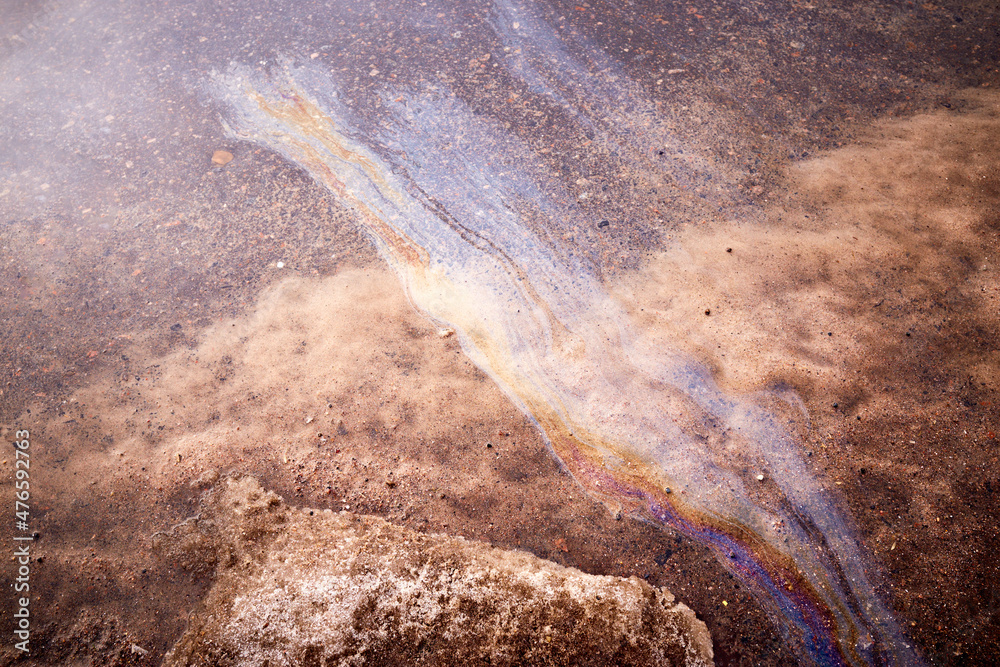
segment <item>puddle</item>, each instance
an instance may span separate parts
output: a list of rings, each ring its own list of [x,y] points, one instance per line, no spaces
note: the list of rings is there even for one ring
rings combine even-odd
[[[164,553],[156,537],[185,524],[228,473],[253,477],[289,505],[378,516],[400,529],[467,537],[594,574],[640,577],[691,607],[712,634],[716,664],[987,664],[996,647],[997,596],[992,494],[1000,479],[996,459],[998,108],[982,43],[957,56],[932,45],[945,22],[960,34],[988,21],[977,7],[900,10],[876,5],[851,22],[828,8],[798,7],[775,18],[736,7],[667,11],[640,3],[522,4],[499,1],[464,9],[446,3],[339,5],[312,23],[290,9],[245,7],[228,23],[217,7],[173,6],[132,32],[144,8],[19,4],[4,47],[0,102],[18,124],[0,132],[0,205],[12,222],[0,228],[5,319],[0,423],[5,439],[30,429],[32,466],[32,654],[4,646],[3,664],[160,664],[220,579],[212,549]]]

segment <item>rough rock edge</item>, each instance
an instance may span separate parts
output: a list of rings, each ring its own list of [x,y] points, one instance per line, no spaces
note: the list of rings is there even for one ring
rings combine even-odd
[[[521,552],[504,550],[479,542],[441,535],[425,535],[376,518],[326,510],[294,510],[251,478],[224,478],[205,496],[201,514],[161,541],[170,556],[215,564],[216,580],[205,600],[191,618],[188,629],[164,659],[164,667],[215,665],[263,666],[296,665],[318,666],[399,664],[422,665],[713,665],[713,649],[707,628],[686,605],[676,602],[672,594],[638,579],[589,575]]]

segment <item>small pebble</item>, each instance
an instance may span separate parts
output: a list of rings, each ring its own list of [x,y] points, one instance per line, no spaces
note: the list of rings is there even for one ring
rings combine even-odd
[[[763,481],[764,479],[764,475],[762,474],[758,474],[755,478],[759,481]]]
[[[233,154],[227,151],[222,150],[218,150],[213,153],[211,160],[212,164],[223,166],[231,162],[234,158]]]

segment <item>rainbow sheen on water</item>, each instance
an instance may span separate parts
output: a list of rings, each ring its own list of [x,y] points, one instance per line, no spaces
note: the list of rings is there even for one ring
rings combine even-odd
[[[612,507],[639,513],[709,546],[722,563],[763,601],[795,651],[802,651],[804,662],[823,665],[920,664],[866,573],[864,556],[842,514],[800,457],[795,420],[773,395],[727,396],[698,361],[635,335],[624,309],[604,289],[591,266],[563,241],[545,233],[546,223],[572,214],[562,202],[573,197],[542,176],[531,150],[490,120],[475,114],[442,86],[432,91],[393,90],[383,97],[392,121],[373,124],[339,97],[336,81],[319,67],[285,64],[268,75],[237,66],[215,78],[214,92],[228,107],[226,119],[233,136],[271,148],[301,167],[349,207],[400,280],[414,306],[441,325],[455,329],[464,350],[543,431],[555,455],[590,493]],[[554,85],[542,73],[515,59],[510,66],[534,86]],[[544,27],[521,19],[517,26],[544,35]],[[602,96],[573,84],[571,94]],[[628,149],[616,136],[605,132],[602,139]],[[601,108],[596,99],[578,110]],[[496,22],[511,21],[498,11]]]

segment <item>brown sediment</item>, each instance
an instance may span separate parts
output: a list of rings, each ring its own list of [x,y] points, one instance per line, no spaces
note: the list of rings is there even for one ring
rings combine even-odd
[[[716,381],[733,391],[751,391],[787,383],[811,403],[831,395],[842,409],[887,408],[901,396],[864,388],[854,379],[860,368],[891,377],[890,364],[914,363],[913,354],[938,337],[937,326],[959,320],[983,330],[982,345],[967,345],[960,357],[946,360],[962,366],[976,384],[989,384],[1000,360],[986,330],[996,330],[997,164],[1000,154],[1000,116],[996,95],[971,92],[971,108],[963,113],[941,112],[881,123],[856,144],[791,166],[781,199],[770,206],[765,222],[687,227],[673,235],[673,246],[650,261],[645,272],[617,284],[617,294],[628,304],[644,335],[678,345],[711,365]],[[711,308],[711,318],[697,316]]]
[[[0,28],[4,77],[0,99],[8,118],[0,150],[2,328],[0,428],[29,426],[36,435],[38,557],[34,655],[18,664],[156,664],[184,626],[184,616],[205,590],[149,553],[148,536],[192,514],[197,479],[190,455],[151,478],[125,463],[141,441],[168,458],[180,430],[168,422],[122,417],[164,394],[156,373],[186,359],[169,353],[198,347],[218,321],[242,322],[268,288],[283,280],[277,260],[322,291],[325,275],[379,261],[342,206],[279,157],[225,138],[197,85],[207,72],[235,59],[257,68],[283,48],[347,74],[349,100],[371,112],[372,128],[387,81],[412,91],[444,81],[480,115],[497,119],[535,148],[567,185],[582,177],[605,206],[573,202],[586,224],[540,221],[601,261],[603,274],[630,270],[661,242],[650,229],[681,220],[726,219],[699,197],[707,182],[682,191],[675,179],[691,173],[670,153],[650,151],[663,179],[641,179],[630,151],[614,153],[600,135],[588,148],[583,129],[544,91],[538,94],[505,70],[497,39],[477,6],[373,3],[342,15],[302,15],[310,6],[199,4],[196,17],[189,4],[35,2],[16,3]],[[939,280],[925,297],[905,287],[866,353],[849,350],[858,367],[844,373],[806,323],[795,328],[777,317],[746,354],[758,356],[765,386],[793,383],[804,397],[820,434],[807,443],[817,475],[848,505],[887,574],[887,593],[933,663],[993,664],[1000,636],[995,495],[1000,482],[994,443],[998,429],[995,373],[996,328],[979,305],[965,306]],[[739,179],[739,194],[760,202],[782,196],[778,174],[790,159],[853,141],[859,127],[886,115],[968,107],[956,85],[996,86],[996,13],[990,2],[915,3],[777,4],[717,3],[695,15],[688,8],[640,0],[627,3],[541,3],[542,14],[567,17],[550,35],[585,34],[639,83],[634,87],[607,84],[613,123],[632,133],[637,86],[654,98],[649,119],[717,157],[704,172]],[[408,342],[436,334],[403,306],[412,327],[390,325],[390,338],[370,337],[367,316],[357,318],[372,350],[373,377],[337,392],[353,410],[338,445],[285,461],[266,439],[239,439],[247,423],[267,415],[260,402],[239,403],[223,389],[239,370],[209,377],[200,396],[223,438],[204,463],[257,473],[293,502],[338,509],[346,503],[410,527],[465,534],[599,572],[638,574],[674,590],[706,619],[718,641],[721,664],[793,664],[754,600],[689,541],[631,520],[614,521],[557,469],[530,424],[475,369],[457,362],[435,383],[442,424],[428,440],[404,418],[394,431],[381,415],[399,397],[374,380],[401,363],[427,383],[432,365],[407,357]],[[715,367],[732,388],[762,386],[728,354]],[[288,403],[275,432],[296,431],[311,414],[302,396]],[[996,229],[995,180],[981,188],[984,226]],[[224,169],[205,169],[212,151],[223,147],[238,157]],[[761,352],[773,344],[797,356],[793,370]],[[965,137],[949,136],[934,151],[975,151]],[[730,331],[724,306],[693,313]],[[362,485],[375,463],[401,474]],[[934,272],[924,263],[905,267],[916,282]],[[94,403],[63,404],[82,386]],[[299,380],[324,382],[319,364]],[[344,464],[360,450],[369,469]],[[790,286],[776,271],[778,283],[765,302]],[[908,318],[913,327],[891,330],[892,318]],[[838,276],[835,288],[849,293],[851,279]],[[696,352],[710,360],[721,351],[702,346]],[[132,641],[152,651],[147,658],[129,648]],[[995,236],[978,239],[995,256]],[[552,52],[524,52],[539,64]],[[282,386],[261,395],[280,399]],[[440,359],[459,356],[446,345]],[[13,658],[5,643],[0,664]]]
[[[135,347],[129,374],[100,376],[60,415],[36,402],[30,424],[38,429],[40,453],[64,467],[47,472],[52,493],[41,527],[46,536],[46,584],[62,608],[81,609],[79,638],[103,626],[111,643],[161,635],[153,628],[94,619],[128,618],[125,608],[137,599],[156,614],[157,599],[194,601],[202,592],[150,556],[148,536],[194,512],[192,488],[215,470],[233,468],[258,474],[290,499],[381,514],[399,523],[470,535],[605,571],[609,557],[620,574],[636,567],[679,592],[688,577],[716,579],[722,595],[686,590],[722,637],[738,643],[741,631],[731,624],[730,608],[757,619],[758,637],[768,634],[758,610],[689,546],[678,547],[670,536],[604,516],[553,464],[533,427],[461,355],[453,338],[442,338],[409,307],[393,276],[378,270],[323,279],[296,278],[266,294],[250,315],[221,322],[203,332],[191,348],[164,356]],[[842,493],[875,556],[888,571],[891,600],[923,645],[946,651],[987,651],[991,645],[990,570],[980,559],[996,542],[988,485],[999,478],[988,435],[995,430],[996,388],[990,381],[995,282],[991,283],[996,171],[963,169],[964,160],[991,147],[989,113],[967,124],[959,113],[915,118],[919,132],[893,154],[874,134],[870,146],[891,165],[907,165],[915,154],[921,170],[948,166],[959,187],[926,189],[940,221],[964,223],[933,226],[931,243],[903,231],[885,238],[877,225],[900,225],[876,206],[852,199],[873,190],[871,171],[845,170],[834,153],[815,163],[826,171],[816,190],[800,184],[777,215],[791,219],[795,196],[813,195],[772,246],[764,226],[747,235],[691,230],[681,242],[691,260],[706,257],[702,279],[729,300],[711,302],[712,317],[702,315],[707,300],[670,270],[647,275],[637,316],[647,318],[651,305],[664,313],[667,290],[679,311],[687,298],[695,315],[687,322],[662,318],[645,333],[678,327],[701,345],[691,350],[712,364],[720,381],[736,391],[788,383],[803,397],[817,427],[810,446],[820,475]],[[872,257],[838,246],[841,222],[871,241]],[[815,318],[820,335],[766,314],[763,304],[798,312],[795,322]],[[791,274],[780,267],[793,240],[802,261]],[[721,265],[743,260],[747,273],[725,279]],[[674,554],[662,569],[649,556],[665,548]],[[823,192],[835,211],[815,222]],[[904,273],[883,270],[887,259],[907,260]],[[891,317],[864,316],[868,295],[873,313],[891,305]],[[917,187],[901,198],[909,204],[925,202]],[[935,243],[959,251],[957,260],[935,250]],[[553,544],[571,534],[569,555]],[[869,153],[853,155],[853,166],[874,159]],[[953,580],[980,582],[957,591]],[[180,614],[165,623],[180,631]],[[892,242],[913,244],[894,252]],[[963,255],[983,263],[966,266]],[[755,251],[768,261],[754,264]]]
[[[209,326],[194,345],[162,356],[139,345],[128,348],[130,372],[102,374],[70,397],[59,413],[38,407],[20,423],[32,429],[36,460],[45,462],[44,501],[37,525],[41,532],[38,592],[50,611],[39,615],[37,635],[50,665],[98,650],[114,664],[128,664],[131,642],[161,657],[183,628],[188,610],[204,593],[214,571],[211,550],[190,550],[186,559],[158,552],[159,534],[196,513],[198,493],[229,469],[254,475],[295,503],[382,516],[399,525],[478,538],[510,548],[519,548],[594,572],[622,573],[642,550],[636,545],[672,539],[644,526],[617,521],[589,500],[550,457],[534,426],[462,354],[454,337],[443,337],[411,308],[395,277],[382,269],[345,271],[327,278],[291,278],[273,285],[248,314]],[[676,559],[697,557],[690,546],[671,545]],[[100,650],[80,640],[104,636]],[[138,603],[146,620],[130,619]],[[652,578],[660,568],[645,556]],[[690,595],[690,583],[679,576],[676,581]]]
[[[1000,97],[988,91],[966,91],[959,112],[945,110],[876,124],[856,144],[792,165],[763,223],[694,226],[673,232],[673,246],[651,260],[644,271],[615,285],[642,333],[663,344],[679,344],[709,365],[720,384],[734,393],[776,389],[799,396],[813,426],[803,446],[816,473],[848,508],[870,552],[888,578],[882,586],[911,631],[935,661],[945,654],[981,660],[996,642],[996,597],[988,592],[997,569],[981,560],[998,545],[998,533],[986,511],[1000,475],[995,452],[1000,351],[1000,304],[997,223],[1000,199]],[[952,581],[977,582],[956,590]]]
[[[458,153],[459,173],[472,182],[485,178],[489,185],[455,188],[434,161],[440,128],[433,120],[429,127],[397,125],[387,130],[422,166],[409,176],[418,190],[437,188],[461,209],[463,197],[475,206],[462,226],[481,225],[480,234],[498,239],[494,248],[480,247],[412,196],[411,189],[388,179],[392,164],[362,144],[347,152],[339,127],[351,125],[352,112],[331,101],[329,110],[309,101],[313,114],[278,112],[261,97],[306,99],[299,82],[311,81],[327,91],[337,89],[326,71],[288,66],[284,85],[236,67],[219,79],[219,95],[230,102],[236,134],[280,150],[322,179],[332,173],[412,298],[425,313],[455,327],[467,355],[539,423],[560,459],[579,454],[640,464],[654,486],[666,477],[681,478],[691,494],[667,499],[682,519],[651,506],[649,514],[710,545],[727,565],[733,549],[759,566],[732,568],[771,605],[777,623],[817,659],[835,652],[854,664],[870,660],[857,651],[858,636],[872,632],[875,654],[904,655],[909,648],[864,575],[855,543],[846,535],[840,513],[820,494],[814,476],[804,469],[789,435],[771,416],[745,401],[720,394],[705,373],[668,342],[658,351],[647,338],[634,345],[621,337],[622,316],[584,268],[562,258],[559,248],[537,239],[520,224],[520,211],[510,202],[538,187],[526,182],[508,188],[492,168],[472,154]],[[369,219],[374,212],[382,224],[421,241],[428,256],[443,266],[437,273],[409,261],[395,247],[394,236],[384,239]],[[762,506],[739,477],[748,460],[777,480],[773,502]],[[448,108],[473,132],[487,136],[495,130],[458,103]],[[712,421],[724,428],[720,438],[703,442],[685,424]],[[573,336],[564,342],[551,334],[551,314],[557,311]],[[804,586],[786,589],[774,580],[796,569]],[[592,485],[583,468],[570,469],[587,488]],[[524,289],[517,281],[526,272],[538,289]],[[561,448],[569,440],[586,444],[569,453]],[[598,459],[595,466],[617,480],[615,471]],[[511,272],[508,254],[525,270]],[[787,524],[788,533],[777,535],[776,524]],[[311,147],[316,140],[328,147],[318,152]],[[244,82],[256,79],[260,94]],[[493,255],[502,245],[508,250],[501,258]],[[481,192],[499,187],[497,198]],[[620,423],[623,415],[632,415],[633,424]],[[315,129],[316,118],[328,119]]]

